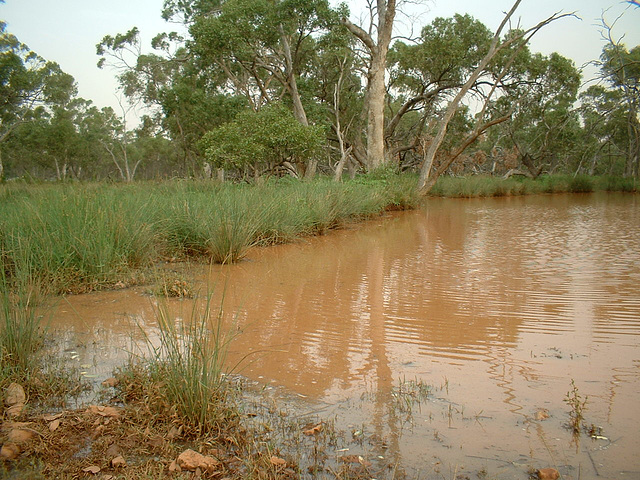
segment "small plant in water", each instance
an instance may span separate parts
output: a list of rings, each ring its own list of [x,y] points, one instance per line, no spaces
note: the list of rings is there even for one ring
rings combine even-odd
[[[423,402],[426,401],[432,390],[432,387],[428,384],[419,379],[412,380],[400,379],[397,387],[392,388],[391,393],[393,400],[393,406],[398,412],[405,413],[410,415],[413,411],[414,404],[420,407]]]
[[[582,425],[584,421],[584,413],[588,398],[586,395],[583,399],[579,392],[574,380],[572,378],[571,383],[571,388],[567,393],[564,402],[568,404],[571,410],[569,411],[570,419],[569,426],[575,435],[579,434]]]

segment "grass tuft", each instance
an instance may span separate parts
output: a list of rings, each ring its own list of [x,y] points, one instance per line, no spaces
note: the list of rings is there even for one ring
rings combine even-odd
[[[168,409],[173,410],[185,432],[197,435],[207,434],[221,429],[220,424],[227,422],[235,415],[234,410],[229,403],[230,396],[227,375],[234,369],[226,364],[228,348],[234,336],[232,332],[225,330],[222,305],[217,309],[212,308],[210,293],[201,311],[199,302],[194,302],[190,318],[183,319],[171,313],[167,300],[159,298],[155,310],[159,334],[157,343],[147,336],[150,355],[146,366],[149,381],[155,385],[159,411]],[[124,373],[124,378],[136,370],[129,369],[129,373]],[[124,385],[135,385],[136,382],[128,381]]]

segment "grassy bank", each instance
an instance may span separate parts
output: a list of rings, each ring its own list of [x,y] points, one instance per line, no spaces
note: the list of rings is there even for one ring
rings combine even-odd
[[[0,185],[0,267],[12,282],[38,284],[53,293],[90,291],[114,285],[126,285],[148,281],[144,276],[145,268],[164,258],[185,259],[198,256],[219,263],[235,262],[243,257],[252,246],[288,242],[298,237],[322,233],[348,222],[380,214],[386,210],[412,208],[420,202],[415,191],[416,176],[398,175],[381,172],[342,183],[320,178],[310,183],[283,179],[259,185],[235,184],[219,184],[208,181],[175,181],[158,183],[108,184]],[[588,192],[600,190],[636,192],[640,187],[637,180],[617,177],[545,176],[535,179],[474,176],[465,178],[441,177],[431,193],[435,196],[458,197],[477,197],[569,192]]]
[[[414,178],[391,176],[383,178],[366,177],[357,181],[337,183],[322,178],[312,182],[293,182],[285,179],[260,185],[215,184],[211,182],[183,181],[126,185],[98,184],[20,185],[0,186],[0,256],[3,270],[11,280],[23,283],[37,282],[53,293],[90,291],[118,283],[129,284],[138,281],[141,269],[164,257],[182,259],[193,256],[203,256],[219,263],[238,261],[253,246],[287,242],[299,236],[321,233],[347,222],[379,214],[387,209],[408,208],[417,204],[418,200],[412,189]]]
[[[478,175],[467,177],[440,177],[430,194],[434,196],[450,197],[454,198],[507,196],[558,193],[584,193],[600,191],[636,192],[640,190],[640,182],[633,178],[601,176],[546,175],[533,179],[522,177],[505,178]]]

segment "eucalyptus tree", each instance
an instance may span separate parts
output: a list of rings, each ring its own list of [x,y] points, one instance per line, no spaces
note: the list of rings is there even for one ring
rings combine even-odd
[[[267,103],[287,97],[295,117],[302,125],[309,124],[298,84],[299,77],[309,74],[308,65],[315,52],[315,36],[326,31],[335,20],[333,13],[326,0],[243,0],[195,1],[165,2],[164,18],[181,17],[188,26],[193,40],[188,47],[205,64],[215,65],[226,74],[229,87],[245,95],[255,111]]]
[[[502,96],[490,106],[498,111],[511,111],[510,118],[489,132],[488,140],[492,149],[517,151],[517,160],[524,168],[512,168],[506,175],[521,174],[534,178],[544,172],[551,173],[558,169],[567,171],[575,168],[574,161],[579,160],[579,150],[576,145],[580,134],[579,113],[574,107],[581,79],[581,75],[572,61],[556,53],[547,56],[537,53],[533,53],[525,46],[520,51],[508,74],[503,80]]]
[[[458,157],[489,128],[510,118],[512,111],[496,112],[491,109],[491,101],[499,91],[504,78],[508,75],[519,54],[534,34],[549,23],[572,14],[555,13],[527,30],[510,30],[503,38],[503,32],[522,0],[516,0],[511,9],[507,12],[493,36],[482,57],[473,70],[465,77],[463,85],[457,90],[438,120],[435,134],[427,149],[420,171],[418,189],[422,195],[427,194],[434,185],[438,177],[445,172]],[[446,134],[449,123],[468,94],[482,78],[489,78],[490,80],[483,95],[482,104],[475,116],[475,126],[459,143],[458,147],[436,168],[432,167]]]
[[[398,2],[394,0],[367,0],[369,26],[354,25],[345,13],[341,17],[341,21],[348,29],[362,44],[366,53],[367,70],[366,74],[367,84],[364,108],[367,114],[366,145],[366,165],[368,169],[372,170],[388,162],[389,158],[385,145],[384,139],[386,88],[386,83],[385,79],[388,53],[391,45],[394,23],[397,12]]]
[[[580,94],[580,107],[579,111],[583,127],[580,142],[580,168],[590,175],[598,174],[623,175],[627,169],[628,139],[628,114],[621,90],[607,88],[603,85],[593,85]]]
[[[63,72],[57,63],[46,61],[22,43],[12,34],[7,31],[5,22],[0,21],[0,179],[3,174],[2,145],[18,126],[38,116],[34,114],[35,109],[49,105],[66,103],[77,93],[73,77]]]
[[[423,28],[420,36],[415,43],[396,42],[389,53],[390,91],[395,94],[396,104],[389,102],[390,119],[385,129],[385,140],[392,157],[405,150],[416,149],[424,138],[434,134],[429,128],[428,121],[435,117],[462,86],[475,67],[482,59],[491,42],[492,34],[486,26],[469,15],[456,15],[450,18],[437,18]],[[488,80],[484,77],[469,88],[473,91],[479,93]],[[413,128],[404,128],[402,134],[398,134],[398,128],[403,121],[413,124]],[[455,132],[460,135],[466,132]]]
[[[626,161],[624,173],[627,176],[634,176],[640,178],[640,122],[639,118],[640,110],[640,45],[629,50],[619,42],[614,42],[610,34],[610,41],[604,48],[600,60],[602,76],[614,91],[618,91],[622,101],[621,106],[624,110],[626,115],[627,144],[626,149]]]

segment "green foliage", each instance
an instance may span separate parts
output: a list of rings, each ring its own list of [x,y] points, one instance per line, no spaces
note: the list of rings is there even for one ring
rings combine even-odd
[[[161,256],[179,257],[206,256],[219,263],[233,262],[242,258],[251,246],[285,242],[299,236],[326,231],[352,219],[378,214],[388,207],[401,208],[414,204],[417,197],[411,195],[411,178],[393,176],[384,184],[352,182],[336,183],[324,178],[309,182],[280,180],[254,186],[183,181],[159,184],[113,185],[4,185],[0,189],[0,247],[3,269],[12,281],[41,284],[55,293],[92,290],[120,282],[129,284],[139,279],[138,270],[149,266]]]
[[[546,56],[531,53],[524,49],[518,56],[505,82],[507,86],[505,93],[492,107],[500,111],[512,111],[511,119],[493,128],[489,133],[488,142],[493,148],[500,147],[507,150],[514,149],[518,152],[525,168],[534,176],[542,172],[559,170],[564,173],[572,172],[579,157],[576,146],[580,133],[580,127],[578,114],[574,107],[580,82],[580,74],[572,61],[556,53]]]
[[[599,63],[602,77],[612,88],[608,89],[598,85],[590,87],[583,95],[585,130],[587,141],[594,151],[590,170],[595,171],[602,163],[603,156],[610,165],[604,165],[608,173],[619,173],[613,169],[620,170],[627,176],[640,177],[640,121],[638,116],[640,109],[640,45],[628,50],[624,45],[610,41],[604,48]]]
[[[55,62],[47,62],[32,51],[6,30],[6,23],[0,21],[0,99],[0,143],[7,139],[16,126],[31,119],[33,110],[44,105],[65,105],[76,92],[73,76],[64,73]]]
[[[296,163],[303,163],[319,154],[324,138],[322,130],[318,127],[301,125],[286,108],[280,105],[266,106],[258,112],[246,111],[238,115],[234,121],[219,127],[209,132],[203,137],[201,145],[207,160],[217,167],[230,168],[243,168],[250,166],[256,169],[260,167],[272,168],[285,162]]]
[[[453,89],[463,83],[468,72],[473,70],[485,54],[491,41],[492,35],[489,29],[483,24],[469,15],[456,14],[451,18],[439,17],[423,28],[419,43],[412,45],[396,42],[390,54],[390,62],[393,66],[397,82],[413,95],[423,93],[433,86],[439,85]]]

